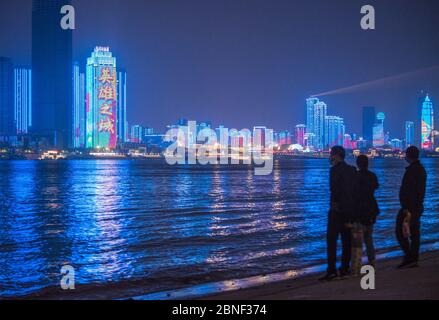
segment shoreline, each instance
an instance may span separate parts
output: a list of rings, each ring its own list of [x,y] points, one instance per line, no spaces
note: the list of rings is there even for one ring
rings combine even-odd
[[[0,300],[138,300],[236,300],[274,300],[303,299],[361,299],[363,291],[359,284],[360,278],[352,278],[341,281],[333,281],[329,283],[322,283],[316,280],[324,273],[326,267],[323,263],[294,270],[290,270],[269,274],[258,275],[244,278],[205,283],[163,291],[148,292],[141,280],[130,280],[111,283],[89,284],[78,286],[77,290],[66,292],[57,287],[46,287],[37,292],[22,296],[0,297]],[[439,242],[423,243],[420,265],[420,268],[410,270],[422,270],[422,274],[426,273],[431,278],[425,282],[425,287],[437,287],[435,293],[430,295],[423,293],[419,295],[427,299],[439,299]],[[395,249],[380,253],[377,257],[377,293],[380,285],[380,275],[383,274],[387,278],[391,279],[397,275],[401,275],[406,270],[395,270],[401,259],[401,252]],[[394,296],[404,292],[404,288],[395,288]],[[349,295],[339,296],[343,292]],[[410,275],[414,280],[418,279]],[[398,280],[398,276],[392,283]],[[386,292],[391,296],[392,292]],[[406,299],[414,299],[410,297]]]
[[[252,300],[256,301],[291,300],[439,300],[439,251],[422,252],[418,268],[397,269],[398,264],[402,261],[400,257],[377,261],[375,277],[376,285],[375,290],[362,290],[361,285],[362,276],[356,277],[352,276],[345,279],[339,279],[328,282],[322,282],[317,280],[323,273],[306,276],[293,281],[288,280],[256,287],[225,293],[219,293],[202,298],[199,300]]]

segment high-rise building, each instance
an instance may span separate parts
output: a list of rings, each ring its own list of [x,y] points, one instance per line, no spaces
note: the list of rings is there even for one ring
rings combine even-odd
[[[422,132],[421,133],[421,146],[423,150],[433,150],[434,142],[434,138],[433,134],[434,128],[434,115],[433,104],[428,95],[427,95],[422,105],[421,128]]]
[[[345,134],[344,137],[343,142],[343,146],[346,150],[350,150],[354,149],[352,137],[350,134]]]
[[[0,57],[0,135],[13,135],[16,133],[14,119],[14,76],[13,65],[11,59],[3,57]]]
[[[375,107],[369,106],[365,107],[363,107],[362,122],[363,130],[362,135],[363,133],[363,140],[366,140],[366,144],[367,144],[372,147],[373,139],[373,129],[375,124],[376,118],[376,112]]]
[[[291,133],[288,131],[282,131],[280,132],[279,133],[279,139],[278,144],[281,146],[286,145],[290,145],[292,144],[292,140]]]
[[[326,116],[325,119],[326,122],[325,127],[325,146],[330,148],[337,145],[342,146],[344,145],[345,130],[344,119],[340,117],[336,116]]]
[[[133,143],[141,143],[143,139],[144,133],[143,127],[139,125],[133,125],[131,128],[131,137],[130,141]]]
[[[76,61],[73,66],[73,127],[72,125],[73,131],[72,135],[73,137],[73,148],[85,148],[86,122],[86,117],[85,113],[86,109],[85,98],[85,74],[80,71],[80,66]]]
[[[309,140],[308,145],[320,150],[324,148],[325,140],[324,142],[326,116],[327,114],[327,105],[323,102],[316,98],[309,98],[306,103],[307,107],[307,131]]]
[[[118,141],[123,143],[128,141],[129,133],[128,123],[127,118],[127,74],[125,70],[118,70],[117,83],[117,127]]]
[[[381,112],[377,114],[376,122],[373,128],[373,147],[381,147],[385,145],[386,141],[385,133],[384,130],[384,126],[385,114]]]
[[[116,60],[113,56],[108,47],[96,47],[91,57],[87,59],[86,76],[86,147],[94,149],[99,148],[107,149],[111,150],[116,148],[117,144],[117,83]]]
[[[32,72],[30,68],[26,67],[18,67],[14,69],[14,110],[16,130],[16,134],[27,134],[29,130],[32,125]]]
[[[410,121],[406,121],[405,128],[405,144],[406,148],[410,147],[415,145],[415,140],[414,142],[415,137],[415,133],[414,122]]]
[[[32,0],[32,83],[33,87],[32,94],[32,133],[47,138],[48,144],[58,148],[66,148],[72,145],[72,95],[72,30],[62,30],[60,22],[61,16],[60,11],[63,6],[70,4],[71,0]]]
[[[392,149],[397,150],[402,150],[403,148],[403,142],[399,139],[392,139],[391,141],[390,139],[390,144],[392,148]]]
[[[296,144],[300,145],[303,147],[307,146],[306,145],[305,143],[306,125],[302,124],[300,124],[296,126],[295,132],[295,136],[296,140],[295,139]]]

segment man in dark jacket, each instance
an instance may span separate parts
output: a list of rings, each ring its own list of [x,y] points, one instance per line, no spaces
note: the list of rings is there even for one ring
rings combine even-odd
[[[427,175],[425,170],[419,159],[419,149],[413,146],[407,149],[406,154],[406,161],[410,164],[406,169],[400,190],[400,199],[401,209],[398,215],[397,220],[396,234],[399,243],[404,253],[404,259],[398,268],[412,267],[416,267],[419,259],[420,239],[420,221],[424,208],[424,200],[425,196]],[[408,226],[406,229],[404,225]]]
[[[356,171],[355,167],[348,165],[345,161],[345,151],[343,147],[338,146],[331,148],[331,154],[330,159],[332,167],[330,171],[330,189],[331,193],[330,200],[330,208],[328,217],[327,238],[327,261],[328,265],[327,274],[319,280],[328,281],[332,280],[338,276],[336,266],[337,243],[339,236],[341,236],[342,248],[342,261],[340,271],[340,276],[345,276],[349,274],[350,270],[351,248],[351,232],[349,226],[354,213],[355,204],[354,195],[356,183]]]

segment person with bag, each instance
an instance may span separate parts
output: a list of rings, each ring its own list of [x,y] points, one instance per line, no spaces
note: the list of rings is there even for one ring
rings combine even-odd
[[[357,159],[356,163],[358,168],[357,176],[356,197],[355,195],[356,205],[355,215],[353,219],[352,232],[352,272],[359,276],[362,264],[363,244],[365,243],[369,266],[375,266],[376,255],[373,237],[374,227],[377,217],[380,213],[378,203],[375,197],[375,193],[379,186],[377,175],[369,170],[369,161],[368,157],[364,155],[360,155]]]

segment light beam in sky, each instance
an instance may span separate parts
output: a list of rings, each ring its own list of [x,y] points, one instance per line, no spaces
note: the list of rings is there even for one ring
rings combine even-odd
[[[396,84],[400,83],[405,80],[406,80],[430,73],[437,72],[439,71],[439,65],[435,65],[437,66],[433,66],[412,71],[392,76],[386,77],[381,79],[370,81],[363,83],[334,90],[312,95],[312,97],[319,97],[340,94],[344,94],[356,92],[363,90],[372,89],[370,88],[391,84]]]

